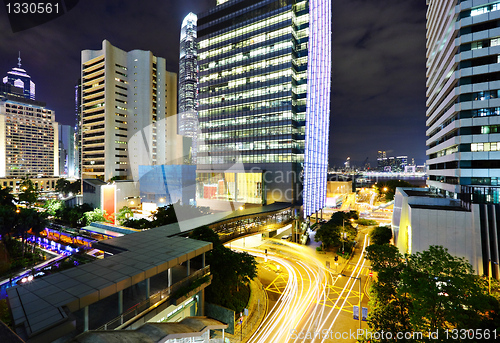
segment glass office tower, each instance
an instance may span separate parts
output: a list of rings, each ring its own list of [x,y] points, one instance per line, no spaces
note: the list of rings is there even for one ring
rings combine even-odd
[[[322,208],[325,202],[330,92],[331,38],[331,5],[329,0],[296,1],[292,0],[219,0],[219,5],[198,16],[199,117],[201,133],[199,138],[197,203],[204,206],[217,201],[260,204],[282,201],[297,204],[303,203],[306,216]]]

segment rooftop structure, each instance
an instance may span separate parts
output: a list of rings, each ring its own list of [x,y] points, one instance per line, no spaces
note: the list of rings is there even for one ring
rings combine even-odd
[[[3,79],[3,84],[9,84],[16,87],[23,89],[23,96],[28,99],[35,100],[35,83],[31,80],[31,76],[27,74],[26,70],[21,68],[21,59],[19,54],[18,63],[18,68],[12,68]]]
[[[53,340],[74,330],[70,318],[70,313],[81,309],[85,309],[88,330],[88,306],[142,281],[150,278],[196,256],[204,254],[212,248],[212,243],[203,242],[181,237],[170,237],[166,229],[161,227],[99,242],[99,249],[111,250],[115,252],[113,256],[38,279],[28,284],[7,289],[8,297],[17,333],[25,339]]]

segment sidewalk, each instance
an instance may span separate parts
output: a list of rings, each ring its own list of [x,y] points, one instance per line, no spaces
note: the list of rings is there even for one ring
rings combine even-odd
[[[247,307],[249,311],[249,316],[247,317],[243,316],[243,322],[241,325],[238,320],[235,324],[235,335],[225,332],[225,341],[236,343],[247,342],[262,322],[267,311],[268,302],[267,295],[260,281],[257,278],[250,282],[251,295]],[[222,332],[216,331],[215,330],[213,338],[222,338]],[[239,319],[239,314],[237,312],[235,320]]]

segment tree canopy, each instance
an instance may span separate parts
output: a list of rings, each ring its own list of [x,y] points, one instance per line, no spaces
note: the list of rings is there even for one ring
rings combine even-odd
[[[373,271],[379,275],[371,287],[370,311],[368,321],[371,330],[379,332],[383,331],[400,332],[434,332],[439,329],[439,339],[434,341],[447,341],[444,330],[463,329],[496,329],[500,324],[498,300],[487,294],[487,288],[484,280],[474,274],[472,267],[466,260],[450,255],[446,249],[440,246],[431,246],[428,250],[405,256],[401,255],[396,247],[388,244],[372,245],[367,248],[367,257],[371,262]],[[459,339],[453,341],[463,341]]]
[[[390,227],[384,226],[378,226],[373,229],[370,234],[371,242],[371,244],[376,244],[381,245],[386,243],[390,243],[391,237],[392,239],[392,231]]]
[[[397,187],[416,187],[414,186],[408,182],[400,180],[390,180],[386,182],[378,182],[375,184],[375,188],[380,197],[385,195],[385,200],[387,201],[391,201],[394,199],[395,193]]]
[[[81,179],[78,179],[78,180],[74,182],[70,182],[69,180],[62,178],[61,178],[56,181],[56,185],[55,190],[60,193],[66,196],[72,193],[73,194],[79,194],[81,191]]]
[[[358,219],[357,213],[354,210],[349,212],[338,212],[334,213],[329,221],[323,224],[316,230],[315,241],[321,241],[325,248],[335,246],[339,246],[343,242],[352,241],[355,239],[357,232],[352,224],[354,220]],[[345,232],[346,236],[344,241],[343,232]]]
[[[30,207],[34,204],[35,204],[37,200],[40,193],[34,183],[30,180],[28,176],[26,174],[26,176],[22,181],[19,187],[20,187],[20,192],[18,196],[19,200],[19,201],[23,202],[22,201],[26,202],[28,207]]]
[[[207,253],[207,262],[210,266],[213,277],[211,285],[207,289],[207,297],[212,302],[232,309],[239,312],[245,304],[235,303],[235,294],[238,290],[240,285],[245,284],[257,276],[257,262],[253,256],[245,252],[236,252],[228,248],[221,244],[218,235],[212,230],[206,226],[194,229],[189,238],[201,240],[213,243],[213,249]]]

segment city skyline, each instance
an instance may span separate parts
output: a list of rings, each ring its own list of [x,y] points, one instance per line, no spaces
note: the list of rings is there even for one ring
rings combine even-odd
[[[415,1],[400,3],[390,0],[375,3],[356,1],[340,4],[335,2],[332,9],[333,55],[332,100],[329,165],[340,165],[349,155],[354,164],[362,162],[367,156],[372,164],[376,161],[376,150],[385,150],[392,154],[414,156],[417,164],[423,164],[425,156],[425,1]],[[40,86],[36,96],[44,99],[57,113],[56,119],[60,124],[74,125],[74,86],[79,74],[79,51],[86,49],[98,49],[103,38],[125,50],[139,49],[150,50],[153,54],[166,57],[168,71],[177,72],[179,51],[178,40],[182,20],[189,12],[200,13],[214,5],[215,1],[195,0],[182,2],[168,1],[159,5],[152,2],[144,2],[139,5],[112,1],[79,3],[74,9],[56,20],[13,35],[7,20],[0,21],[2,36],[0,67],[5,72],[16,66],[19,50],[23,61],[23,66]],[[79,19],[90,17],[91,26]],[[0,17],[6,17],[6,10],[0,10]],[[146,31],[157,34],[144,35]],[[167,21],[162,13],[168,13]],[[360,121],[367,125],[359,126]]]

